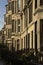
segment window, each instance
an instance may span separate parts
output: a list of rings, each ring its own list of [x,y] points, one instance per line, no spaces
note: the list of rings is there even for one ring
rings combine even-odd
[[[19,50],[20,40],[18,38],[17,43],[17,50]]]
[[[40,19],[40,46],[42,52],[43,49],[43,19]]]
[[[14,21],[15,23],[15,33],[16,31],[16,20]]]
[[[16,32],[16,20],[12,20],[12,32]]]
[[[43,5],[43,0],[40,0],[40,5]]]
[[[12,51],[14,47],[14,38],[12,38]]]
[[[35,23],[35,51],[37,51],[37,20]]]
[[[11,6],[12,10],[12,14],[16,13],[16,1],[12,1],[12,8]]]
[[[14,14],[14,1],[12,1],[12,5],[11,10],[12,8],[12,14]]]
[[[32,19],[32,2],[29,7],[29,23],[31,23]]]
[[[8,5],[6,5],[6,14],[8,11]]]
[[[28,23],[27,19],[28,21],[28,15],[27,17],[28,13],[27,15],[27,8],[24,13],[24,28],[27,27],[27,21]]]
[[[18,26],[18,32],[20,32],[20,26]]]
[[[26,47],[25,36],[24,39],[24,50]]]
[[[32,50],[33,48],[33,31],[31,32],[32,38],[31,37],[32,42]]]
[[[27,34],[26,36],[26,50],[27,48]]]
[[[12,32],[14,32],[14,20],[12,20]]]
[[[43,34],[43,27],[42,29],[43,25],[43,19],[40,19],[41,31]]]
[[[20,25],[20,19],[16,20],[18,21],[18,25]]]
[[[28,48],[30,48],[30,32],[28,35]]]
[[[35,10],[37,7],[37,0],[35,0]]]
[[[9,15],[8,18],[8,24],[11,24],[11,15]]]
[[[14,1],[14,13],[16,13],[16,1]]]
[[[23,49],[23,39],[21,39],[21,49]]]
[[[20,32],[20,19],[17,20],[18,24],[18,32]]]
[[[15,51],[16,49],[16,45],[17,47],[16,41],[15,39]]]
[[[8,38],[11,38],[11,29],[8,29]]]
[[[21,31],[23,31],[23,17],[22,15],[21,22]]]
[[[11,10],[11,2],[9,2],[8,5],[8,10]]]
[[[17,4],[18,12],[20,12],[20,0],[17,0]]]

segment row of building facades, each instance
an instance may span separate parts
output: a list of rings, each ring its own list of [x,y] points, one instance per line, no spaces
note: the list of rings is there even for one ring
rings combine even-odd
[[[3,28],[4,32],[4,42],[9,48],[10,49],[15,48],[15,51],[19,50],[30,49],[34,49],[36,51],[37,50],[42,53],[43,53],[43,0],[8,0],[8,4],[6,6],[6,12],[4,16],[4,24],[5,22],[4,26],[4,30]]]

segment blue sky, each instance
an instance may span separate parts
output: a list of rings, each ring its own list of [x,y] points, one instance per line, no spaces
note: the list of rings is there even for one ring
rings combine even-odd
[[[7,0],[0,0],[0,30],[3,28],[4,24],[4,14],[6,13],[6,9],[5,5],[7,4]]]

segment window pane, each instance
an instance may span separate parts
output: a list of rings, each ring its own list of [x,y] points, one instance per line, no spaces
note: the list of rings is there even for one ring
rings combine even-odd
[[[15,33],[16,31],[16,20],[14,21],[15,23]]]
[[[29,23],[31,23],[32,19],[32,2],[29,7]]]
[[[20,19],[18,19],[18,26],[20,23]]]
[[[26,50],[27,48],[27,34],[26,36]]]
[[[32,50],[33,48],[33,31],[31,32],[32,38],[31,37],[32,40]]]
[[[13,49],[14,47],[15,49],[14,42],[14,38],[12,38],[12,51]]]
[[[41,19],[40,22],[40,46],[42,52],[43,49],[43,19]]]
[[[6,5],[6,14],[8,11],[8,5]]]
[[[11,10],[11,2],[9,2],[8,5],[8,10]]]
[[[18,26],[18,32],[20,32],[20,19],[17,20]]]
[[[20,32],[20,26],[18,26],[18,32]]]
[[[28,35],[28,48],[30,48],[30,32]]]
[[[8,38],[12,37],[11,36],[11,29],[8,29]]]
[[[14,32],[14,20],[12,20],[12,32]]]
[[[14,13],[14,1],[12,1],[12,7],[11,5],[12,13],[13,15]]]
[[[27,9],[24,11],[24,28],[27,27],[27,21],[28,23],[27,19],[28,21],[28,16]]]
[[[35,0],[35,10],[37,7],[37,0]]]
[[[37,20],[35,23],[35,51],[37,51]]]
[[[40,0],[40,5],[43,5],[43,0]]]
[[[7,24],[11,24],[11,15],[9,15],[8,18]]]
[[[19,48],[20,40],[18,38],[17,43],[17,50],[19,50]]]
[[[20,11],[20,0],[17,0],[17,2],[18,12]]]
[[[25,40],[25,36],[24,39],[24,50],[25,48],[25,42],[26,44]]]
[[[21,49],[23,49],[23,39],[21,39]]]

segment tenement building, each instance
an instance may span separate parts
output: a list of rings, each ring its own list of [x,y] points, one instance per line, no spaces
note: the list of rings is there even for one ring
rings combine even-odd
[[[43,0],[8,0],[8,4],[6,6],[6,13],[4,17],[5,21],[5,28],[6,34],[5,35],[6,37],[5,40],[8,47],[9,45],[9,49],[13,49],[14,47],[15,51],[19,50],[28,49],[34,49],[36,52],[37,50],[42,52],[40,53],[43,53]]]

